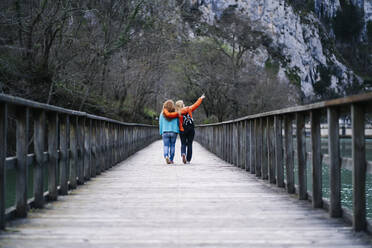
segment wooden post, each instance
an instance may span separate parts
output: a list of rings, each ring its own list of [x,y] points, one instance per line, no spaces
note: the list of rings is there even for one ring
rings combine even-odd
[[[6,185],[6,164],[5,164],[7,153],[7,135],[8,127],[7,129],[8,123],[8,111],[7,104],[3,103],[0,103],[0,228],[3,229],[5,228],[5,211],[6,191],[5,193]]]
[[[251,147],[250,143],[251,135],[250,131],[251,129],[250,125],[250,121],[245,121],[245,137],[246,135],[245,142],[245,155],[246,153],[245,160],[245,169],[246,171],[250,171],[251,167],[251,155],[250,151]]]
[[[84,151],[85,149],[84,156],[84,176],[86,180],[90,180],[91,172],[91,129],[91,124],[92,120],[90,118],[86,118],[84,129],[85,138],[84,141]]]
[[[92,120],[92,124],[91,139],[91,150],[92,154],[91,161],[91,177],[95,177],[97,173],[97,151],[96,147],[97,143],[97,120]]]
[[[307,185],[306,152],[306,143],[305,122],[305,115],[302,113],[297,113],[296,116],[296,127],[297,149],[297,157],[298,171],[299,197],[300,200],[306,200],[307,198]]]
[[[329,172],[330,178],[330,204],[329,211],[330,217],[342,217],[341,200],[341,161],[340,156],[339,133],[339,114],[337,109],[333,108],[327,108],[328,130],[328,151],[330,158]]]
[[[366,192],[365,188],[366,178],[366,167],[365,144],[365,122],[364,118],[365,118],[363,106],[356,104],[352,104],[351,108],[352,130],[352,154],[353,166],[352,173],[353,195],[353,227],[355,231],[360,231],[365,230],[366,226]]]
[[[80,185],[84,184],[84,137],[85,139],[83,130],[85,125],[85,117],[83,116],[77,118],[77,127],[76,134],[77,132],[78,154],[78,158],[77,175],[78,181],[76,182]]]
[[[67,136],[69,136],[69,130],[67,130],[67,126],[69,121],[69,116],[65,115],[66,116],[60,116],[60,149],[59,166],[60,186],[60,194],[63,195],[67,195],[68,193],[68,182],[67,169],[69,165],[68,156],[67,140]]]
[[[277,180],[277,186],[280,187],[284,187],[284,178],[283,157],[283,150],[282,129],[282,122],[281,117],[276,115],[274,118],[275,134],[275,159]]]
[[[255,129],[256,147],[256,161],[255,159],[256,165],[256,175],[257,177],[261,177],[262,175],[262,162],[261,158],[262,148],[262,137],[261,120],[259,119],[255,119]]]
[[[295,194],[294,175],[294,157],[293,152],[294,154],[293,145],[293,139],[292,116],[286,115],[285,118],[285,137],[286,157],[286,172],[287,188],[287,192],[291,194]]]
[[[48,153],[49,157],[48,172],[48,190],[49,192],[48,199],[52,201],[57,200],[58,196],[57,187],[57,179],[58,157],[58,153],[57,149],[58,145],[58,114],[55,112],[50,112],[47,114],[48,120]]]
[[[262,143],[261,150],[262,148],[261,155],[262,179],[267,180],[268,178],[268,160],[267,133],[267,122],[266,118],[262,118],[260,119],[261,145]]]
[[[255,133],[255,129],[254,120],[250,120],[249,123],[250,121],[250,172],[251,174],[255,174],[256,162],[256,144]]]
[[[311,132],[312,154],[312,182],[313,180],[312,189],[313,193],[312,200],[312,204],[314,208],[322,208],[322,171],[321,150],[320,127],[320,117],[321,113],[320,110],[312,110],[310,114],[311,122]]]
[[[275,144],[274,125],[274,121],[272,117],[268,117],[267,120],[267,137],[268,151],[269,171],[269,182],[273,184],[275,184],[276,181],[275,176]]]
[[[36,162],[34,168],[34,183],[33,181],[34,189],[34,198],[35,196],[34,205],[35,208],[42,208],[44,205],[44,171],[45,163],[44,159],[45,143],[46,131],[45,133],[46,126],[46,122],[45,111],[38,110],[33,112],[34,118],[34,142],[35,160]]]
[[[19,107],[16,111],[16,119],[17,123],[16,132],[16,155],[17,159],[16,174],[16,217],[26,217],[28,208],[27,201],[27,187],[28,173],[27,160],[28,146],[29,124],[29,109],[24,107]]]
[[[75,116],[71,118],[70,133],[70,151],[71,155],[70,162],[70,170],[69,174],[70,188],[74,190],[77,186],[77,176],[78,156],[78,148],[77,127],[77,116]]]

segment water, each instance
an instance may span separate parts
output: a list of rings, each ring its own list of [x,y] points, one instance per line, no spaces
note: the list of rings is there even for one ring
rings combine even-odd
[[[352,172],[348,170],[341,168],[341,202],[342,206],[351,210],[352,210]],[[372,219],[372,174],[367,174],[366,179],[366,202],[367,218]],[[329,185],[329,166],[323,162],[322,167],[322,190],[324,198],[329,199],[329,194],[330,190]],[[352,154],[351,145],[351,139],[347,138],[341,138],[340,141],[340,148],[341,156],[351,158]],[[312,167],[311,160],[307,159],[307,188],[310,193],[312,190]],[[368,161],[372,161],[372,139],[366,139],[366,158]],[[322,145],[321,150],[323,154],[328,154],[328,142],[327,138],[322,138],[321,141]],[[306,151],[310,153],[311,147],[311,142],[308,137],[306,140]],[[295,183],[298,184],[297,167],[297,159],[295,159]]]

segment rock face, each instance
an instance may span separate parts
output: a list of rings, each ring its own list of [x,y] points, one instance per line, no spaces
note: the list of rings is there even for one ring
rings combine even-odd
[[[332,51],[331,43],[327,33],[322,27],[318,18],[313,12],[305,13],[298,13],[288,4],[286,0],[192,0],[190,3],[201,11],[202,15],[202,20],[210,24],[214,23],[225,9],[232,6],[243,15],[248,15],[251,20],[258,21],[262,26],[266,27],[267,33],[272,37],[274,45],[278,47],[282,55],[286,58],[286,62],[281,62],[281,71],[285,71],[288,78],[299,78],[302,91],[306,97],[312,98],[314,95],[314,86],[321,78],[320,70],[326,70],[330,75],[331,87],[334,92],[341,95],[346,94],[345,89],[349,87],[352,83],[360,83],[361,79],[358,77],[340,61]],[[314,0],[315,10],[318,15],[324,15],[331,17],[335,15],[337,10],[340,6],[339,0]],[[372,14],[372,0],[354,0],[365,9],[365,18],[371,18]],[[260,52],[260,54],[267,54],[267,60],[270,54]]]

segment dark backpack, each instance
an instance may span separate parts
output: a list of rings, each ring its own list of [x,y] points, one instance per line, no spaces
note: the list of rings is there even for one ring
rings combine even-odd
[[[187,114],[183,115],[183,127],[185,132],[190,131],[188,130],[193,130],[194,128],[194,122],[192,118],[188,112]]]

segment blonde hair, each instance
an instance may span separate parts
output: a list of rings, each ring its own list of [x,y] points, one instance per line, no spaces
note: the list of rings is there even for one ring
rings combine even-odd
[[[174,112],[175,110],[175,106],[173,100],[168,100],[164,102],[163,107],[163,108],[168,110],[170,112]]]
[[[175,109],[177,113],[178,112],[180,115],[181,113],[181,109],[185,107],[184,102],[182,100],[178,100],[175,105]]]

